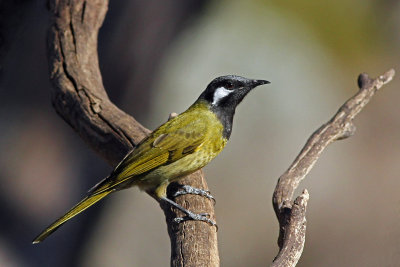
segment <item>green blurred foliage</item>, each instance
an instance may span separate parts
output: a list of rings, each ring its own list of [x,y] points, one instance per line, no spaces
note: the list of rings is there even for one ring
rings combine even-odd
[[[382,37],[381,24],[378,18],[382,15],[383,7],[386,1],[361,0],[351,1],[342,0],[330,1],[310,0],[306,1],[254,0],[258,5],[278,9],[281,15],[287,16],[292,19],[296,19],[305,24],[315,35],[315,36],[324,47],[332,53],[337,60],[341,61],[342,65],[354,68],[361,66],[377,54],[381,56],[387,43],[384,42],[385,38]]]

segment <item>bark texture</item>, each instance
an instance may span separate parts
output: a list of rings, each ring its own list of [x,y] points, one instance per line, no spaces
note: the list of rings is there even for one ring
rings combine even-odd
[[[311,170],[325,148],[334,141],[344,139],[353,135],[356,129],[353,123],[353,119],[366,105],[380,88],[385,84],[391,81],[396,72],[392,69],[375,79],[371,79],[367,74],[361,74],[358,78],[358,83],[359,89],[357,93],[343,104],[331,120],[324,124],[312,134],[299,154],[285,173],[280,176],[273,195],[273,206],[279,222],[280,229],[278,243],[280,250],[273,262],[271,266],[277,267],[278,266],[295,266],[300,258],[303,250],[306,230],[306,222],[305,213],[309,196],[306,190],[293,202],[292,197],[299,184]]]
[[[48,52],[50,76],[52,84],[52,103],[57,112],[82,138],[89,146],[111,165],[117,164],[129,150],[130,150],[151,132],[143,126],[132,117],[121,110],[110,101],[104,88],[98,62],[97,41],[99,29],[103,22],[108,6],[108,1],[102,0],[85,1],[81,0],[58,0],[50,1],[50,7],[53,14],[48,36]],[[165,213],[171,242],[171,266],[219,266],[216,229],[203,222],[187,221],[178,225],[173,220],[180,213],[169,207],[161,205]],[[211,218],[215,220],[213,203],[203,197],[185,195],[177,197],[176,202],[193,211],[209,213]],[[208,190],[202,171],[199,171],[183,179],[180,183]]]
[[[110,101],[104,88],[98,62],[97,43],[98,33],[107,11],[108,2],[104,0],[85,1],[81,0],[55,0],[50,2],[53,17],[48,36],[48,52],[50,75],[53,86],[52,91],[52,102],[56,111],[82,138],[89,146],[111,165],[118,163],[128,151],[135,148],[133,147],[151,132],[132,117],[121,110]],[[305,215],[309,196],[306,190],[292,202],[294,191],[312,168],[322,152],[333,141],[350,137],[354,132],[353,119],[370,100],[377,90],[393,78],[395,70],[390,70],[378,78],[372,79],[365,74],[359,76],[359,91],[340,108],[333,118],[313,133],[298,156],[286,172],[280,177],[273,196],[273,206],[280,225],[278,244],[281,249],[271,266],[295,266],[300,258],[305,243],[306,221]],[[171,242],[171,266],[219,266],[216,228],[201,222],[187,221],[178,225],[172,219],[183,214],[165,205],[160,205],[165,214]],[[206,212],[210,214],[211,219],[215,220],[213,203],[204,197],[185,195],[177,197],[177,203],[195,212]],[[208,189],[203,173],[199,171],[179,181],[183,184],[187,184],[198,188]],[[179,185],[175,184],[168,189],[173,191]]]

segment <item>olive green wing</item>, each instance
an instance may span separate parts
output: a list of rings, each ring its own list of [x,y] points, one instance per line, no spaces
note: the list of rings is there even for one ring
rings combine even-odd
[[[155,169],[160,166],[168,164],[178,160],[185,156],[194,152],[204,143],[207,132],[207,126],[204,120],[197,118],[194,121],[192,117],[183,116],[179,116],[161,126],[152,133],[149,137],[144,140],[129,154],[120,162],[111,175],[92,189],[89,193],[98,194],[110,190],[117,189],[119,185],[127,181],[134,182],[138,176]]]
[[[34,239],[33,244],[41,242],[66,222],[75,216],[88,208],[117,189],[120,189],[119,185],[130,180],[134,182],[137,177],[160,166],[173,162],[199,149],[205,140],[207,132],[207,126],[204,119],[200,119],[200,116],[189,116],[184,113],[161,126],[156,130],[147,138],[140,143],[137,148],[127,155],[115,169],[111,175],[102,181],[89,191],[88,195],[65,214],[53,223]]]

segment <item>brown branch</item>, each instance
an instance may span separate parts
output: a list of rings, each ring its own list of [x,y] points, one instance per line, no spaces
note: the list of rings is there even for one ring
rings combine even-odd
[[[305,240],[306,224],[306,218],[305,218],[307,203],[309,196],[308,191],[304,190],[302,194],[295,199],[293,205],[289,202],[284,204],[281,209],[281,215],[283,219],[285,227],[285,231],[283,231],[283,241],[282,247],[279,252],[272,264],[271,267],[295,266],[297,263],[303,250]]]
[[[300,258],[304,244],[306,223],[305,214],[308,197],[307,190],[292,203],[291,199],[301,180],[302,181],[312,168],[324,149],[332,142],[352,136],[356,130],[353,121],[355,117],[370,100],[378,89],[393,79],[395,71],[392,69],[375,79],[369,78],[367,74],[361,74],[358,79],[359,91],[342,105],[332,119],[322,126],[312,134],[299,154],[288,169],[279,179],[273,195],[273,206],[279,222],[280,230],[278,241],[280,252],[274,260],[272,266],[295,266]]]
[[[150,132],[133,118],[114,105],[109,99],[104,88],[98,62],[97,43],[98,32],[103,22],[108,6],[108,1],[102,0],[85,1],[81,0],[54,0],[50,4],[53,17],[48,36],[48,52],[50,76],[53,87],[52,92],[52,102],[56,111],[82,138],[88,145],[110,164],[114,165],[120,161],[126,153]],[[204,223],[189,221],[179,224],[174,223],[173,218],[180,215],[174,210],[162,205],[165,214],[171,241],[171,266],[219,266],[216,229]],[[176,198],[178,203],[195,211],[209,213],[214,218],[214,208],[211,202],[205,198],[187,195]],[[183,179],[181,183],[208,190],[203,174],[199,171]]]

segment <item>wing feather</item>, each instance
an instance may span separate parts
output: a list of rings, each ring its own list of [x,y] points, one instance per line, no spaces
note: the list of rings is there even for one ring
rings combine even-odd
[[[207,130],[207,126],[203,119],[198,118],[194,120],[187,116],[178,116],[179,120],[173,119],[156,129],[149,137],[144,140],[127,156],[119,163],[113,172],[110,177],[93,189],[93,194],[99,194],[114,188],[121,184],[130,180],[133,182],[141,175],[155,169],[160,166],[168,164],[194,152],[199,148],[204,141]]]

